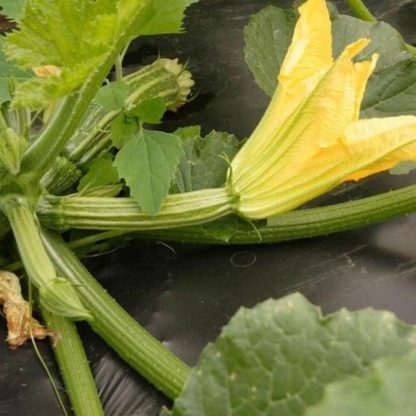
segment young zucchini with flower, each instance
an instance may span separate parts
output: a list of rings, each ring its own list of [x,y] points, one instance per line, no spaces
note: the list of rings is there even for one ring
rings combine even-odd
[[[370,44],[370,39],[362,38],[347,46],[337,59],[333,59],[330,15],[325,0],[308,0],[299,9],[300,16],[295,28],[292,41],[278,75],[278,86],[264,115],[258,125],[230,164],[225,187],[166,196],[157,215],[151,215],[129,198],[101,198],[96,201],[95,219],[86,218],[87,212],[95,202],[80,196],[60,197],[47,196],[39,204],[38,215],[51,227],[61,230],[73,228],[111,230],[160,230],[204,223],[233,213],[247,220],[266,219],[289,211],[347,181],[354,181],[391,168],[400,162],[416,160],[416,116],[404,116],[359,120],[360,106],[366,90],[367,82],[377,64],[378,55],[374,54],[370,60],[359,60],[359,54]]]

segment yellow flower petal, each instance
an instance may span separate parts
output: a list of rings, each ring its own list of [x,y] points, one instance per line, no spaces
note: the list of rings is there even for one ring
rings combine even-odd
[[[300,17],[296,25],[292,41],[281,68],[279,79],[279,85],[266,112],[252,136],[256,136],[256,132],[260,132],[254,143],[253,139],[245,145],[245,154],[258,153],[262,148],[263,142],[281,125],[287,120],[296,108],[310,93],[316,86],[319,81],[333,63],[332,54],[331,26],[329,14],[324,0],[310,0],[299,8]],[[238,155],[233,164],[238,164]]]
[[[359,117],[361,104],[364,96],[368,80],[373,72],[377,64],[379,56],[378,54],[373,54],[371,61],[363,61],[355,64],[356,71],[357,75],[357,94],[355,114],[355,118],[357,121]]]
[[[254,204],[256,198],[274,189],[276,190],[294,175],[298,169],[303,169],[303,165],[323,149],[334,145],[343,135],[346,128],[354,119],[355,112],[357,79],[355,66],[351,59],[363,49],[368,43],[367,39],[362,39],[347,47],[309,96],[282,126],[277,126],[272,135],[269,130],[265,133],[257,131],[249,140],[254,147],[258,137],[263,140],[264,145],[260,146],[256,154],[246,152],[248,143],[239,152],[236,164],[232,161],[233,177],[232,186],[235,191],[240,194],[241,207],[252,198]]]
[[[299,170],[292,173],[292,177],[287,181],[279,185],[275,192],[264,193],[255,199],[251,198],[252,203],[245,205],[245,215],[251,218],[265,218],[289,211],[349,180],[356,180],[391,168],[401,161],[416,160],[416,116],[401,116],[388,118],[363,120],[352,123],[347,129],[343,141],[330,148],[324,149],[317,155],[311,159]],[[263,216],[256,216],[260,210]]]
[[[358,180],[362,178],[391,168],[402,161],[416,160],[416,117],[412,116],[402,116],[377,119],[361,120],[351,124],[346,131],[344,139],[344,143],[348,147],[350,155],[355,159],[355,165],[350,168],[351,172],[344,180]]]
[[[328,68],[333,63],[332,52],[332,43],[330,18],[325,0],[310,0],[299,8],[300,17],[295,28],[293,39],[281,68],[280,73],[278,77],[280,85],[285,88],[290,89],[298,83],[313,76],[324,68]]]

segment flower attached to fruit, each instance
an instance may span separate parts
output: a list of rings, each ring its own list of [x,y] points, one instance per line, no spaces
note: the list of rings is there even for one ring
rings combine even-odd
[[[362,38],[347,46],[335,61],[332,56],[331,22],[325,0],[309,0],[299,8],[300,17],[296,25],[292,41],[278,76],[279,84],[268,108],[256,129],[231,163],[228,180],[232,193],[237,196],[236,211],[245,218],[256,219],[267,218],[293,209],[346,181],[356,180],[391,168],[401,161],[416,160],[416,116],[405,116],[359,120],[360,107],[368,80],[376,66],[378,55],[374,54],[370,60],[355,62],[354,58],[368,45],[369,40]]]

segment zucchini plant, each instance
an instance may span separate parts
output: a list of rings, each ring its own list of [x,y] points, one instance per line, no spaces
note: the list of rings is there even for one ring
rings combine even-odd
[[[32,337],[52,336],[56,355],[75,415],[99,415],[103,412],[74,322],[84,320],[130,365],[170,399],[177,399],[172,411],[164,410],[163,414],[181,415],[328,414],[343,410],[345,396],[355,398],[354,405],[377,409],[384,400],[393,414],[413,407],[411,398],[396,400],[392,379],[397,376],[406,390],[413,379],[405,370],[416,366],[413,352],[414,330],[384,313],[343,313],[326,318],[298,295],[266,303],[251,312],[239,312],[214,345],[208,348],[193,371],[128,315],[98,283],[78,258],[76,248],[94,252],[99,244],[111,244],[111,238],[154,238],[198,243],[247,244],[282,241],[332,233],[392,218],[415,211],[415,186],[336,205],[297,210],[300,206],[347,181],[354,181],[390,169],[410,170],[416,157],[415,52],[391,26],[378,23],[360,1],[346,1],[361,19],[340,15],[323,0],[308,0],[298,8],[286,10],[271,6],[253,16],[245,31],[246,59],[260,87],[271,97],[269,106],[251,136],[241,144],[232,134],[214,131],[204,138],[199,127],[187,127],[168,133],[156,129],[166,111],[175,111],[187,101],[194,83],[190,72],[179,61],[162,58],[127,75],[123,69],[123,58],[132,39],[141,36],[181,32],[184,11],[194,0],[84,0],[0,2],[6,15],[16,21],[16,28],[1,39],[0,118],[0,234],[3,244],[0,298],[9,327],[9,339],[20,340],[13,347]],[[20,296],[20,285],[10,273],[22,270],[33,293],[31,305]],[[364,344],[366,331],[372,331],[380,343],[349,353],[355,343]],[[92,232],[79,240],[70,240],[68,232],[77,229]],[[32,305],[41,312],[46,328],[31,316]],[[359,392],[369,390],[379,399],[370,402]],[[327,364],[321,368],[315,364],[321,359]],[[264,363],[261,370],[252,361]],[[385,323],[390,333],[381,331]],[[299,367],[305,374],[294,374]]]

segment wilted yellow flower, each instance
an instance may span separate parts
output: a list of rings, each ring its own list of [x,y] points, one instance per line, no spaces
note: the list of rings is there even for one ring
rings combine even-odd
[[[360,39],[347,47],[335,62],[332,57],[331,23],[325,0],[309,0],[299,8],[300,15],[290,46],[278,77],[279,85],[264,116],[247,142],[232,162],[228,177],[230,189],[238,198],[235,209],[243,216],[254,219],[266,218],[290,210],[346,181],[358,179],[391,168],[402,160],[416,160],[416,116],[403,116],[378,119],[358,120],[361,102],[366,88],[367,81],[376,65],[378,56],[374,54],[371,60],[356,63],[352,60],[368,45],[369,39]]]

